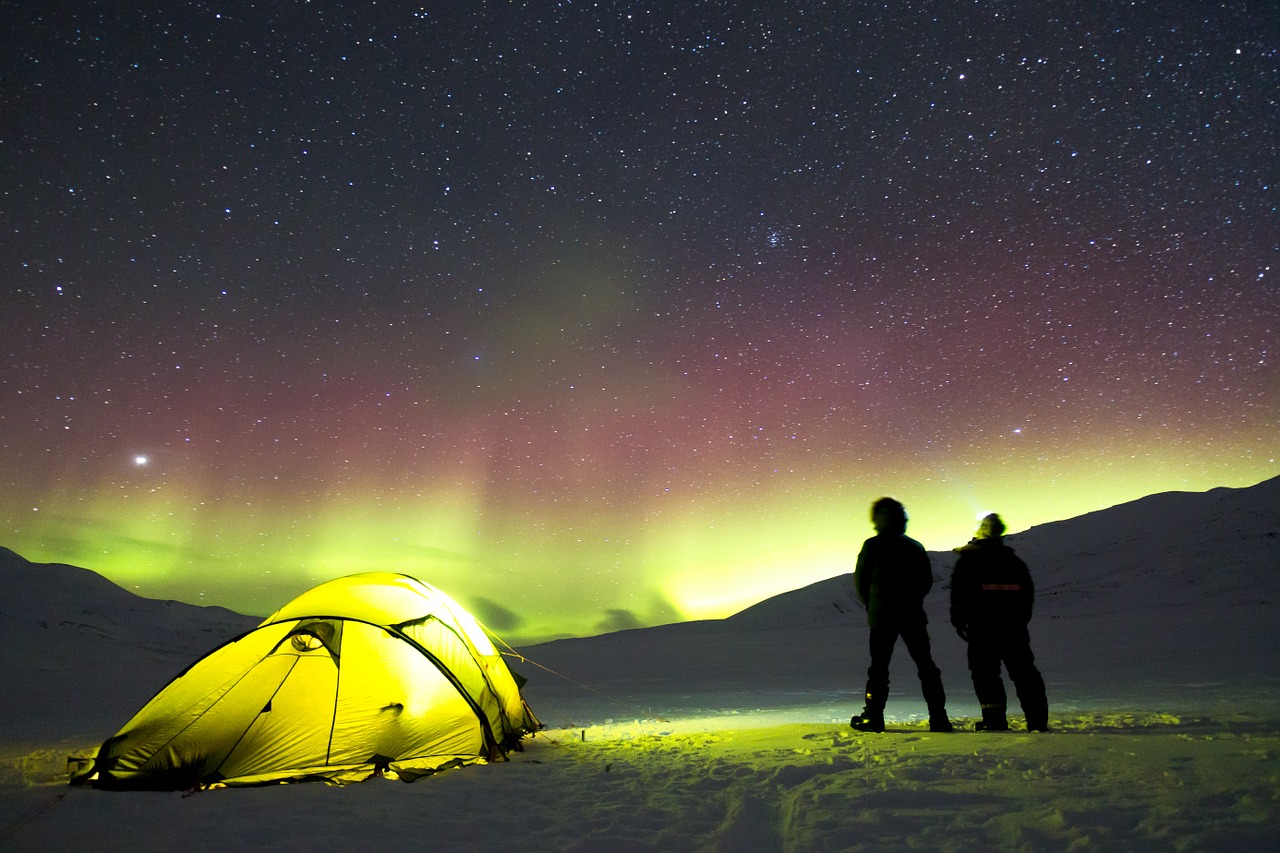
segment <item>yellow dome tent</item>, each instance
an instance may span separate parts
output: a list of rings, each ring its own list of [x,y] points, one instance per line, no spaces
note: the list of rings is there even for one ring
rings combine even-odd
[[[100,748],[90,769],[72,782],[104,788],[174,790],[312,780],[341,784],[380,775],[407,780],[447,768],[502,757],[540,725],[521,697],[518,683],[480,623],[446,594],[405,574],[363,573],[326,582],[293,600],[252,630],[223,645],[180,673]]]

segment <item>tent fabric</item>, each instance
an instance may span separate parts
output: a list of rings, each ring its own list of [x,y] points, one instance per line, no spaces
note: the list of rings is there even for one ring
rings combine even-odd
[[[409,781],[437,770],[500,758],[540,726],[521,696],[516,680],[485,630],[468,612],[440,590],[406,575],[376,572],[353,575],[324,583],[291,601],[256,628],[212,651],[176,677],[100,748],[90,770],[72,782],[105,788],[175,790],[312,780],[342,784],[380,774]]]

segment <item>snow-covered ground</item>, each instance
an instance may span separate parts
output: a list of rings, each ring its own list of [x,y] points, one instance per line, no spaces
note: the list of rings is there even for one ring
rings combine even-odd
[[[912,665],[902,649],[894,661],[889,733],[871,736],[849,730],[866,667],[866,625],[844,575],[780,596],[725,620],[675,625],[530,647],[511,665],[531,680],[524,694],[547,728],[506,762],[451,771],[410,784],[378,780],[342,788],[309,784],[198,793],[112,793],[66,786],[66,758],[90,753],[183,666],[257,621],[222,610],[139,599],[85,570],[29,564],[10,552],[0,552],[0,614],[7,631],[0,659],[0,850],[345,850],[399,846],[483,850],[750,850],[931,849],[1280,850],[1280,479],[1245,489],[1160,495],[1009,537],[1030,565],[1040,588],[1032,642],[1049,688],[1052,733],[929,734]],[[977,713],[959,642],[944,619],[951,555],[933,554],[939,584],[929,599],[934,646],[956,720],[970,724]]]

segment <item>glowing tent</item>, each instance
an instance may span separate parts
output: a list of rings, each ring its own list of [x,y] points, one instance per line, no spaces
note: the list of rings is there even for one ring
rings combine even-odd
[[[502,657],[478,622],[446,594],[409,576],[389,573],[365,573],[329,581],[298,597],[250,631],[216,649],[178,675],[100,748],[89,771],[72,781],[104,788],[173,790],[307,780],[347,783],[381,775],[408,780],[446,768],[502,757],[539,726]]]

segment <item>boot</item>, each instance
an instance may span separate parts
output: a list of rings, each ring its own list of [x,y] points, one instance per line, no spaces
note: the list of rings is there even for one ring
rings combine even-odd
[[[975,731],[1008,731],[1009,727],[1006,715],[1005,708],[983,706],[982,711],[982,719],[975,723]]]
[[[1047,709],[1041,714],[1028,714],[1026,717],[1027,730],[1031,732],[1048,732],[1049,730],[1047,715]]]
[[[859,714],[852,717],[850,723],[851,727],[857,730],[868,732],[885,732],[885,726],[883,713],[864,707],[863,711]]]
[[[939,713],[931,713],[929,719],[929,730],[932,732],[954,732],[954,727],[944,710]]]
[[[1049,731],[1048,722],[1048,706],[1042,689],[1037,695],[1033,694],[1027,701],[1022,702],[1022,706],[1028,731],[1035,732],[1045,732]]]
[[[883,713],[884,702],[876,698],[872,693],[868,692],[865,696],[865,705],[861,713],[852,717],[850,723],[851,727],[857,730],[869,732],[884,732],[885,728]]]

